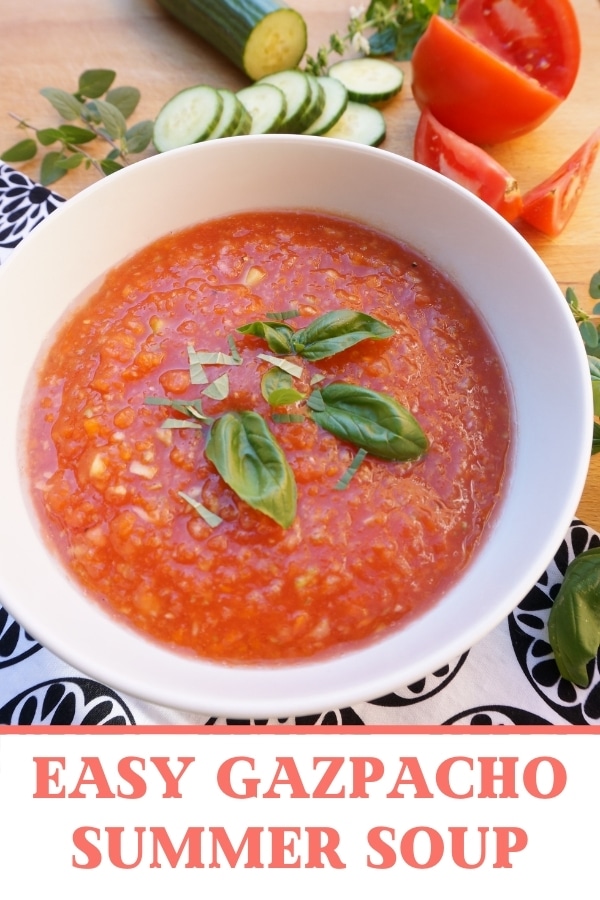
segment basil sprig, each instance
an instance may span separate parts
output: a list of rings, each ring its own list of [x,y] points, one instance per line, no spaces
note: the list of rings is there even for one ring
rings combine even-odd
[[[572,560],[567,569],[558,594],[552,607],[548,623],[548,636],[561,676],[579,686],[587,687],[589,683],[587,664],[596,656],[600,643],[600,547],[588,549]]]
[[[313,420],[322,427],[337,437],[360,447],[381,458],[391,460],[411,460],[420,457],[429,448],[428,440],[420,426],[411,413],[391,396],[359,386],[335,381],[322,389],[314,389],[307,401]]]
[[[314,386],[326,377],[318,373],[310,379],[311,391],[307,394],[296,389],[292,378],[303,376],[303,367],[283,357],[294,355],[313,361],[332,356],[366,339],[384,339],[394,334],[393,329],[367,314],[341,309],[317,317],[305,328],[294,330],[286,321],[296,315],[291,311],[268,315],[268,321],[255,321],[239,328],[238,332],[260,337],[277,356],[258,354],[272,366],[261,377],[261,391],[265,400],[274,408],[303,405],[304,409],[271,412],[273,421],[290,423],[303,422],[307,412],[315,422],[334,435],[359,447],[359,451],[348,470],[334,487],[341,490],[346,487],[368,453],[387,460],[410,460],[419,458],[429,447],[428,439],[411,413],[392,397],[354,384],[335,382],[321,389]],[[287,529],[296,517],[297,491],[294,475],[281,448],[260,414],[250,410],[227,412],[213,419],[204,414],[200,400],[190,401],[151,397],[145,403],[171,407],[185,418],[168,418],[162,428],[210,428],[204,452],[223,479],[240,498]],[[191,377],[200,365],[242,365],[242,359],[232,338],[229,342],[231,354],[207,353],[187,347]],[[201,392],[210,398],[222,399],[227,395],[229,384],[227,375],[222,375]],[[194,499],[185,494],[184,498],[213,528],[216,520]]]
[[[292,338],[294,333],[292,328],[283,322],[269,321],[270,322],[256,321],[240,327],[237,329],[240,333],[252,335],[261,338],[265,340],[270,350],[283,355],[291,355],[295,353]]]
[[[212,462],[223,479],[239,497],[251,506],[269,516],[285,528],[293,524],[296,514],[297,491],[294,476],[283,452],[261,415],[252,411],[227,412],[216,420],[211,428],[205,450],[206,457]]]
[[[267,321],[257,321],[238,328],[239,333],[255,335],[265,340],[272,351],[285,355],[296,355],[311,361],[316,361],[330,357],[366,339],[374,339],[378,340],[391,337],[394,333],[393,329],[377,319],[367,314],[344,309],[339,309],[321,315],[304,328],[295,330],[285,322]]]

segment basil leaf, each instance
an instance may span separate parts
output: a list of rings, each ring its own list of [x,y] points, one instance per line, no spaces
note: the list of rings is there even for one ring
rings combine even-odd
[[[332,356],[366,339],[384,339],[393,335],[394,331],[383,323],[367,314],[342,309],[326,313],[313,321],[307,327],[294,332],[292,339],[293,351],[304,358],[314,361]]]
[[[264,398],[271,406],[282,406],[297,402],[303,399],[305,395],[296,390],[293,386],[292,376],[288,373],[276,367],[272,367],[262,376],[261,383],[261,391]]]
[[[264,339],[267,343],[269,349],[276,353],[287,355],[295,353],[292,337],[294,333],[292,328],[283,322],[274,321],[266,322],[257,321],[248,324],[237,329],[240,333],[252,335]]]
[[[567,568],[561,587],[552,607],[548,623],[548,636],[561,676],[579,686],[587,687],[589,683],[587,664],[596,656],[600,643],[600,546],[586,550],[574,559]]]
[[[285,528],[293,523],[296,513],[297,493],[295,479],[282,450],[260,415],[252,411],[228,412],[216,420],[211,429],[205,452],[208,459],[212,462],[223,479],[239,497],[252,507],[264,513]]]
[[[323,388],[314,390],[307,401],[314,421],[337,437],[356,445],[381,458],[395,460],[407,460],[419,458],[428,448],[429,442],[419,424],[409,411],[390,396],[365,388],[337,381]]]

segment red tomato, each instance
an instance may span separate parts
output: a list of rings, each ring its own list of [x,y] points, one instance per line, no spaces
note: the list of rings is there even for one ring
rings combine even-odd
[[[441,173],[471,191],[511,222],[519,216],[522,208],[522,198],[515,178],[481,148],[461,137],[439,123],[428,110],[424,110],[420,117],[415,136],[414,149],[415,160]]]
[[[569,0],[459,0],[456,15],[451,21],[435,15],[415,48],[412,59],[413,93],[420,108],[428,108],[442,124],[474,143],[481,144],[502,142],[528,132],[545,120],[570,92],[578,72],[580,57],[580,40],[577,19]]]
[[[540,231],[552,237],[556,236],[562,231],[573,214],[586,184],[600,147],[600,128],[598,128],[576,152],[552,175],[536,187],[526,193],[523,199],[522,219]]]

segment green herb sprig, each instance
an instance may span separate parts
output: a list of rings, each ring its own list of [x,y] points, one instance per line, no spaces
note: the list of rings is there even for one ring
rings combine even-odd
[[[419,458],[429,447],[428,439],[410,412],[390,396],[357,385],[335,382],[318,388],[325,376],[319,373],[311,379],[309,392],[299,391],[292,380],[305,374],[302,366],[284,357],[292,355],[312,361],[331,357],[367,339],[378,340],[391,337],[394,330],[373,317],[348,310],[336,310],[317,317],[305,328],[295,329],[287,323],[293,314],[270,315],[267,321],[252,322],[237,329],[239,333],[263,339],[271,350],[282,355],[259,354],[270,366],[261,379],[261,394],[273,409],[272,420],[281,423],[298,423],[308,417],[335,436],[360,448],[348,470],[333,488],[344,490],[368,453],[387,460],[410,460]],[[187,401],[148,396],[145,403],[170,407],[183,418],[167,418],[162,428],[208,428],[205,453],[229,487],[246,503],[270,517],[284,528],[290,527],[296,516],[297,490],[294,476],[283,451],[262,415],[252,410],[226,412],[214,418],[204,415],[201,400]],[[230,340],[230,354],[197,352],[193,347],[188,347],[190,374],[194,374],[198,365],[242,365],[244,360]],[[179,493],[212,528],[220,521],[196,500]],[[215,388],[227,378],[221,375],[201,391],[206,396],[222,400],[226,394]],[[285,407],[293,407],[295,411],[280,412]]]
[[[548,637],[561,677],[583,688],[589,685],[588,666],[600,648],[600,548],[596,547],[587,550],[574,558],[567,567],[563,581],[552,606],[548,622]],[[595,304],[590,315],[581,306],[573,288],[567,288],[565,297],[577,324],[586,349],[592,384],[594,411],[594,427],[591,451],[592,455],[600,451],[600,303]],[[590,278],[588,291],[591,299],[600,300],[600,270]]]
[[[566,291],[566,299],[577,324],[586,349],[592,385],[594,412],[594,421],[591,454],[600,453],[600,302],[595,304],[590,315],[582,308],[573,289],[569,287]],[[600,270],[590,278],[588,291],[591,299],[600,300]]]
[[[149,145],[153,136],[153,122],[147,119],[128,127],[127,120],[137,108],[141,96],[138,88],[127,86],[112,87],[117,73],[108,69],[90,69],[79,75],[77,90],[72,93],[53,87],[43,88],[40,92],[50,103],[65,122],[55,127],[39,129],[21,117],[12,114],[21,129],[34,134],[11,146],[0,155],[1,160],[11,163],[29,161],[36,156],[40,148],[49,148],[41,159],[39,180],[42,185],[51,185],[82,164],[87,168],[93,167],[100,175],[109,175],[127,165],[131,155],[142,153]],[[107,144],[109,149],[104,157],[99,158],[89,153],[87,147],[94,141]]]
[[[315,75],[327,74],[332,53],[342,57],[350,53],[377,56],[392,56],[397,60],[409,60],[417,42],[425,30],[432,16],[437,14],[449,19],[456,10],[457,0],[371,0],[366,10],[362,7],[351,7],[349,20],[343,35],[338,32],[331,34],[328,43],[319,48],[315,56],[307,54],[305,58],[305,69]]]

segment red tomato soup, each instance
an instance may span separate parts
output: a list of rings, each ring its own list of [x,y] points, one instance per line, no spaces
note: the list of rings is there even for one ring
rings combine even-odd
[[[312,212],[270,211],[240,214],[204,224],[157,241],[109,273],[97,293],[65,321],[40,368],[29,415],[28,468],[35,505],[48,541],[85,592],[153,638],[205,658],[232,663],[290,661],[333,652],[380,635],[441,597],[469,562],[486,533],[501,495],[510,455],[511,409],[503,365],[476,313],[449,280],[408,247],[354,222]],[[282,409],[270,406],[261,393],[261,377],[272,364],[258,355],[272,353],[262,339],[236,330],[273,312],[296,311],[293,328],[306,327],[316,316],[337,308],[365,312],[390,326],[395,334],[382,340],[366,340],[332,357],[315,362],[287,356],[303,370],[292,382],[299,393],[310,394],[313,376],[324,376],[318,387],[340,380],[389,394],[412,413],[429,439],[429,450],[415,461],[389,461],[367,454],[344,490],[336,488],[358,450],[316,424],[302,400]],[[228,411],[252,410],[261,414],[284,452],[297,484],[297,515],[287,529],[238,497],[204,454],[208,429],[162,427],[178,410],[145,402],[149,396],[188,401],[201,398],[204,413],[215,418]],[[189,349],[239,354],[242,363],[203,365],[209,384],[227,373],[230,393],[220,400],[203,394],[208,385],[190,382]],[[181,492],[219,516],[222,522],[210,525]],[[272,412],[305,413],[301,421],[279,422]]]

